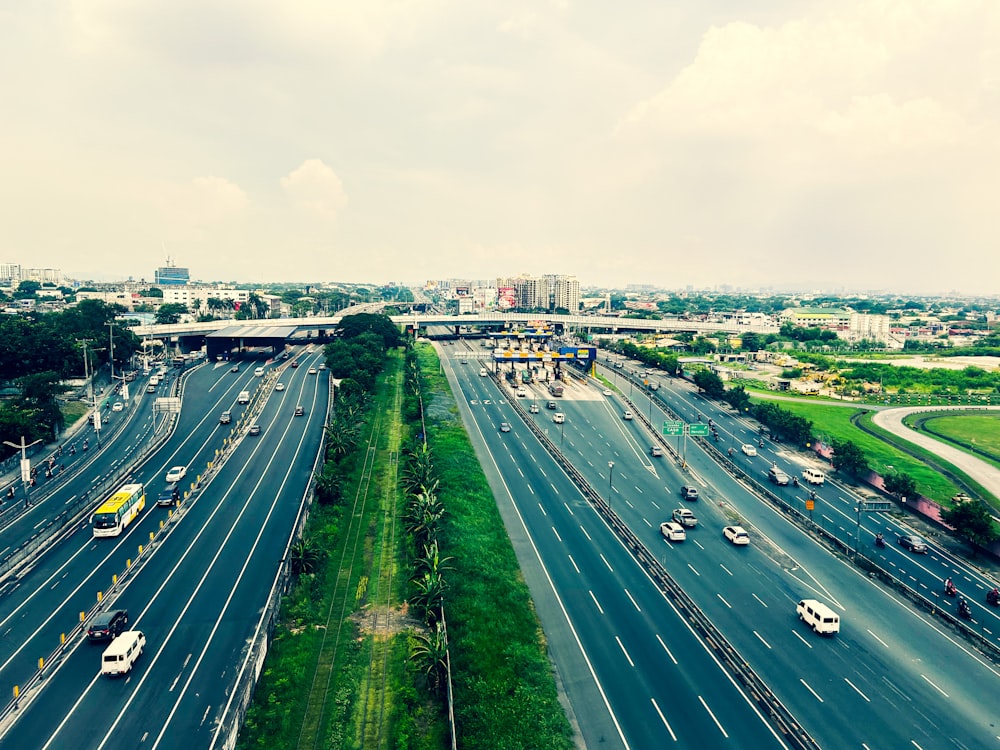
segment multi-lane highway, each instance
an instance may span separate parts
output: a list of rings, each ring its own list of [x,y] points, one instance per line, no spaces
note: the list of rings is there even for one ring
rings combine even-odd
[[[231,363],[204,363],[187,374],[183,386],[183,405],[174,436],[130,477],[146,485],[147,509],[118,538],[94,539],[88,524],[79,525],[33,567],[23,572],[0,603],[0,676],[7,687],[25,683],[42,655],[47,657],[86,612],[92,612],[100,591],[106,594],[102,607],[127,608],[131,626],[146,633],[147,648],[130,675],[118,681],[99,676],[103,646],[76,637],[67,644],[66,653],[45,671],[43,683],[6,719],[2,747],[208,747],[213,741],[249,642],[254,636],[314,468],[328,406],[329,382],[323,369],[309,375],[321,352],[299,353],[300,368],[290,368],[291,360],[259,361],[231,373]],[[175,510],[154,505],[168,467],[189,467],[182,486],[196,491]],[[117,440],[94,464],[113,461],[130,446]],[[127,413],[139,425],[150,417],[141,404]],[[246,406],[236,403],[241,389],[254,394]],[[222,411],[232,412],[232,423],[219,424]],[[67,498],[58,493],[48,502],[55,508]],[[251,421],[260,427],[260,435],[247,434]],[[261,378],[252,374],[258,365],[265,369]],[[286,388],[273,390],[279,380]]]
[[[636,677],[633,669],[671,670],[672,655],[648,647],[636,655],[618,643],[626,633],[634,643],[671,643],[683,626],[662,599],[651,607],[633,603],[638,567],[627,559],[603,562],[616,543],[593,532],[573,533],[554,521],[571,510],[577,526],[594,512],[567,499],[557,467],[523,423],[534,419],[600,494],[609,494],[614,512],[634,531],[823,747],[971,747],[996,742],[994,700],[984,686],[996,683],[998,671],[937,619],[923,613],[864,576],[775,511],[692,442],[687,448],[685,469],[667,457],[651,456],[652,437],[639,421],[621,418],[627,405],[580,378],[569,383],[559,405],[566,422],[555,424],[543,386],[529,386],[528,397],[516,399],[512,388],[478,376],[479,366],[452,366],[466,404],[466,414],[494,458],[503,491],[517,509],[518,525],[507,522],[516,545],[522,534],[531,543],[519,546],[522,562],[535,555],[548,574],[532,587],[551,643],[570,628],[608,714],[630,747],[650,746],[650,725],[634,715],[636,705],[656,703],[663,715],[659,729],[689,720],[689,711],[677,709],[677,696],[663,702],[652,683]],[[739,444],[756,437],[756,428],[665,381],[657,395],[678,400],[674,409],[686,419],[712,418]],[[842,632],[834,638],[818,638],[796,618],[795,603],[806,596],[834,605],[844,618]],[[920,578],[930,594],[942,559],[937,553],[918,559],[894,547],[880,552],[902,572],[933,566]],[[700,522],[683,543],[665,543],[658,527],[681,504],[695,511]],[[739,521],[751,531],[751,545],[737,549],[722,538],[721,527]],[[597,702],[582,688],[574,703],[585,738]],[[685,689],[692,695],[725,679],[718,669],[700,669]],[[633,393],[634,408],[659,423],[667,414]],[[683,483],[700,488],[702,500],[685,504],[677,491]],[[772,461],[791,459],[767,447],[758,458],[762,476]],[[603,663],[593,655],[614,655],[616,648],[630,657],[619,664]],[[975,580],[973,573],[949,560],[957,580]],[[605,606],[596,592],[618,592],[613,607]],[[568,576],[556,576],[560,559],[573,559]],[[573,651],[571,642],[552,647],[556,658]],[[832,503],[832,483],[823,489],[824,503]],[[738,723],[744,732],[755,723],[742,716]],[[497,430],[503,420],[514,425],[508,434]],[[532,399],[543,406],[535,414],[527,408]],[[712,710],[724,725],[730,714]],[[896,521],[880,517],[881,524],[895,528]],[[558,597],[558,607],[546,607],[549,597]],[[581,567],[579,558],[597,563]],[[656,742],[673,740],[666,732]],[[635,694],[649,689],[644,701]]]

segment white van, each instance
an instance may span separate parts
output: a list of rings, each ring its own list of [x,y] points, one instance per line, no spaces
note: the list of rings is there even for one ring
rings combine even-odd
[[[237,400],[239,404],[244,404],[244,405],[249,403],[250,397],[249,391],[244,390],[239,393]]]
[[[488,375],[487,369],[484,367],[479,369],[479,375],[482,377],[487,377]]]
[[[823,472],[812,468],[807,468],[802,473],[803,478],[810,484],[819,485],[823,484],[825,480],[825,476]]]
[[[840,616],[826,605],[814,599],[804,599],[799,602],[796,609],[799,618],[808,624],[817,634],[834,634],[840,631]]]
[[[155,375],[154,374],[151,378],[150,376],[149,385],[155,386],[159,385],[160,380],[159,376]]]
[[[133,665],[143,651],[146,643],[144,635],[141,631],[131,630],[122,633],[116,637],[103,653],[102,658],[102,674],[110,676],[119,676],[127,674],[131,671]]]
[[[254,372],[255,377],[263,377],[264,373],[264,368],[262,367],[257,367]]]

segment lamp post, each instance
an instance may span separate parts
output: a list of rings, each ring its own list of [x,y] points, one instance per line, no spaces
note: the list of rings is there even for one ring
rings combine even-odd
[[[609,512],[611,509],[611,501],[613,489],[613,485],[612,483],[613,477],[614,461],[608,461],[609,473],[609,485],[608,504]]]

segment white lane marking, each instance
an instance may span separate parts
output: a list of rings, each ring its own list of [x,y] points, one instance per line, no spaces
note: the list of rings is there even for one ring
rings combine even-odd
[[[849,685],[863,698],[869,703],[872,701],[862,691],[847,678],[845,676],[845,681]]]
[[[669,724],[665,718],[662,712],[656,702],[655,699],[651,698],[651,702],[655,710],[659,717],[674,741],[676,742],[677,738],[674,732]]]
[[[615,639],[629,663],[631,667],[636,667],[633,661],[624,646],[621,640],[618,636],[615,636]]]
[[[766,608],[769,606],[755,594],[752,594],[753,598],[757,599],[757,600],[760,604]]]
[[[570,506],[564,500],[564,506],[567,510],[571,516],[575,515]]]
[[[642,611],[638,604],[628,590],[629,589],[624,589],[625,594],[626,594],[638,612]]]
[[[768,642],[755,630],[752,630],[753,634],[769,649],[773,649],[772,648]]]
[[[729,736],[715,715],[708,706],[704,699],[699,694],[698,699],[702,704],[706,711],[715,723],[724,737],[728,739]]]
[[[538,506],[543,515],[543,516],[547,516],[547,514],[544,508],[541,503],[538,503]]]
[[[581,574],[581,572],[574,559],[572,555],[568,555],[570,561],[577,573],[577,574]]]
[[[941,693],[946,698],[951,697],[947,693],[932,681],[925,675],[921,674],[922,679],[923,679],[929,684]]]
[[[882,645],[888,649],[888,645],[880,638],[869,629],[866,631]]]
[[[805,645],[811,649],[814,647],[807,641],[797,632],[793,630],[793,634]]]
[[[605,564],[608,567],[609,571],[614,572],[613,568],[609,562],[602,553],[598,553],[600,558]]]
[[[603,616],[604,612],[604,611],[592,591],[588,591],[599,611]]]
[[[656,634],[656,638],[673,663],[676,665],[679,664],[677,660],[659,635],[660,634]]]
[[[717,596],[728,608],[732,609],[732,607],[728,602],[721,594],[717,594]]]
[[[720,567],[728,574],[733,577],[733,574],[725,565],[720,563]]]
[[[806,688],[820,703],[824,702],[822,698],[805,682],[805,680],[800,678],[801,684],[806,687]]]
[[[700,577],[700,573],[689,563],[688,562],[687,567],[693,572]]]
[[[563,541],[558,533],[558,532],[554,526],[551,527],[551,528],[553,532],[557,539],[561,542]]]
[[[592,541],[592,539],[588,533],[584,526],[581,525],[580,528],[584,535],[587,537],[588,541]]]

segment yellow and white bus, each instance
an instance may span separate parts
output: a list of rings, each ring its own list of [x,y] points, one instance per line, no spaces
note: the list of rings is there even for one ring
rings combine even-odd
[[[93,537],[107,537],[120,535],[124,529],[145,507],[145,499],[144,488],[141,483],[125,484],[102,504],[95,512],[92,518],[93,532]]]

